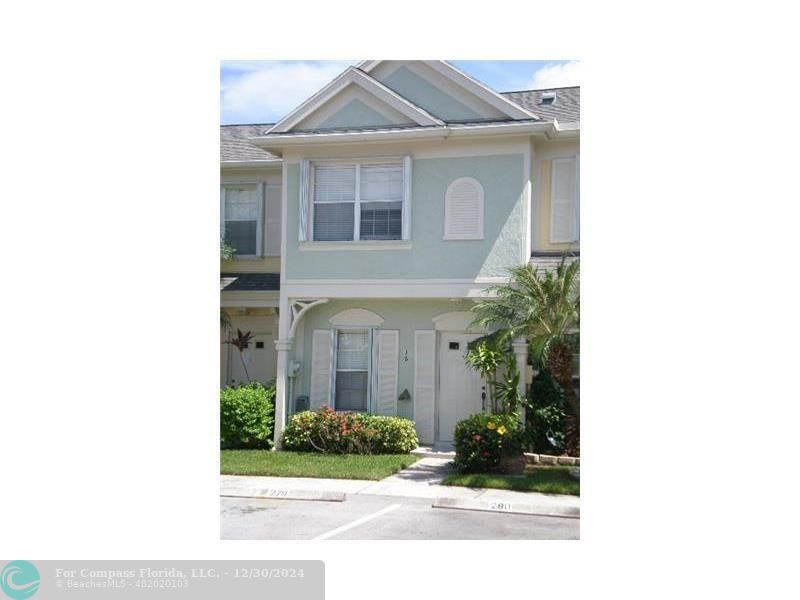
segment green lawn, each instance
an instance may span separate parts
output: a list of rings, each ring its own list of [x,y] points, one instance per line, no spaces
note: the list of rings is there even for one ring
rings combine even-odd
[[[524,475],[478,474],[452,474],[446,477],[442,483],[446,485],[480,488],[488,488],[572,495],[580,496],[580,485],[578,480],[572,478],[569,474],[570,467],[552,467],[528,465]]]
[[[253,475],[266,476],[380,480],[416,462],[420,458],[410,454],[388,455],[337,455],[313,453],[280,451],[276,452],[260,450],[221,450],[221,473],[229,475]]]

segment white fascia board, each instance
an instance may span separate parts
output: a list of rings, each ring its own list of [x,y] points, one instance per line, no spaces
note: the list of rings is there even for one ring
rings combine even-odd
[[[444,76],[467,91],[478,97],[509,117],[516,119],[540,119],[537,115],[514,103],[446,61],[438,60],[423,60],[425,64],[435,71]],[[377,60],[363,61],[357,65],[357,68],[367,73],[371,72],[377,65],[385,61]]]
[[[373,68],[382,62],[382,60],[364,60],[359,62],[355,67],[367,73],[371,72]]]
[[[497,123],[481,125],[452,125],[448,126],[450,137],[467,137],[488,136],[508,134],[513,134],[534,135],[539,134],[549,137],[558,129],[554,123],[537,121],[538,122],[515,122]]]
[[[267,134],[286,132],[313,112],[351,83],[357,85],[421,126],[443,126],[444,123],[423,109],[415,105],[355,67],[348,67],[348,69],[267,131]]]
[[[509,122],[501,123],[474,125],[452,125],[444,127],[433,127],[392,130],[383,130],[298,134],[272,134],[255,138],[249,138],[251,142],[276,154],[281,154],[283,147],[298,146],[311,143],[323,144],[363,142],[384,142],[420,139],[444,139],[450,137],[483,137],[509,135],[541,135],[548,139],[556,137],[559,132],[558,125],[551,122]]]
[[[220,161],[221,168],[270,168],[268,167],[280,168],[282,163],[282,158],[275,158],[273,159],[245,161]]]
[[[276,134],[255,138],[250,138],[251,142],[261,147],[269,149],[273,152],[280,152],[280,148],[287,146],[294,146],[306,144],[311,142],[320,143],[363,141],[387,141],[411,139],[421,139],[446,138],[449,130],[445,127],[426,127],[394,130],[348,131],[324,133],[294,134]]]

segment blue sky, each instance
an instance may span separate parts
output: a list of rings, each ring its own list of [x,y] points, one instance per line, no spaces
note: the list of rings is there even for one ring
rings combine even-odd
[[[275,122],[287,114],[344,70],[349,65],[359,61],[258,61],[233,60],[221,62],[221,94],[220,99],[222,124]],[[575,85],[580,84],[580,63],[576,61],[451,61],[459,68],[497,91],[506,91]]]

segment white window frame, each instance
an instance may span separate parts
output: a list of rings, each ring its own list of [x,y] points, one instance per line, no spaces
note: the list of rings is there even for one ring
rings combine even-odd
[[[368,357],[369,355],[367,374],[367,406],[364,412],[367,414],[373,414],[373,368],[375,348],[375,328],[369,327],[360,327],[353,326],[349,327],[332,327],[333,337],[332,343],[333,349],[331,360],[331,389],[330,393],[332,408],[338,412],[336,392],[336,381],[338,370],[338,341],[340,332],[349,333],[360,333],[367,332],[368,336]]]
[[[260,258],[264,256],[264,231],[266,192],[266,183],[263,181],[239,181],[237,182],[225,182],[220,184],[221,222],[221,233],[224,240],[226,227],[225,209],[226,203],[226,192],[227,188],[256,185],[256,191],[258,210],[256,233],[256,254],[241,254],[237,251],[233,257],[234,261],[238,258],[245,259],[249,259]]]
[[[306,176],[309,180],[300,184],[307,186],[306,211],[308,215],[303,239],[301,231],[300,250],[373,249],[377,247],[385,249],[411,249],[411,156],[390,156],[381,157],[342,159],[314,159],[310,161]],[[403,179],[403,190],[400,240],[360,240],[361,194],[361,165],[396,165],[402,167]],[[353,240],[327,241],[313,240],[315,211],[314,190],[316,165],[339,167],[354,167],[356,176],[355,183],[354,212]],[[304,195],[301,194],[301,203]]]
[[[574,161],[575,192],[573,217],[574,219],[574,239],[570,240],[563,240],[555,239],[554,232],[555,220],[555,211],[553,208],[553,201],[555,193],[555,185],[554,168],[551,166],[550,185],[550,215],[549,242],[552,244],[572,244],[580,242],[580,194],[579,155],[558,157],[551,160],[551,165],[558,163],[562,163],[566,161]]]

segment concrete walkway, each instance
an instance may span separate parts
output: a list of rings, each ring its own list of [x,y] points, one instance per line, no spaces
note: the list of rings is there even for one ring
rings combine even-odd
[[[441,458],[423,458],[408,468],[379,481],[359,480],[242,476],[221,475],[221,495],[245,495],[250,491],[255,495],[260,495],[265,489],[330,492],[341,492],[346,494],[409,497],[432,499],[471,500],[520,504],[532,507],[542,514],[568,514],[573,517],[579,514],[580,498],[575,496],[547,494],[490,489],[480,489],[441,485],[442,479],[451,471],[450,460]]]

